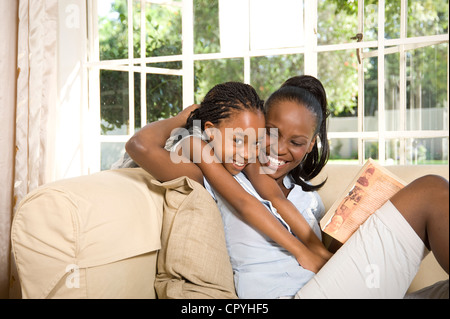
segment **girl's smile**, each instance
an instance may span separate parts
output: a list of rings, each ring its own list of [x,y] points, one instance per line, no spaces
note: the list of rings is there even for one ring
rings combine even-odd
[[[265,118],[263,113],[259,111],[240,111],[232,115],[227,119],[215,126],[210,122],[205,125],[206,129],[216,128],[216,136],[210,135],[214,147],[214,151],[220,159],[227,171],[233,175],[240,173],[244,169],[248,163],[254,162],[259,151],[259,144],[264,136]]]

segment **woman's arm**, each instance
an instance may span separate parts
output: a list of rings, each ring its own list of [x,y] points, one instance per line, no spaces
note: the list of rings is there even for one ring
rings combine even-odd
[[[151,123],[147,125],[139,131],[127,142],[125,147],[127,152],[134,161],[142,168],[148,172],[159,181],[168,181],[182,176],[186,176],[202,184],[203,186],[203,174],[197,165],[188,160],[174,162],[169,151],[164,148],[166,142],[174,129],[185,126],[188,116],[197,106],[193,105],[185,109],[177,115],[171,118]]]
[[[219,161],[206,162],[202,161],[197,164],[213,188],[220,193],[225,200],[232,205],[245,221],[253,227],[266,235],[293,254],[301,266],[311,271],[316,272],[322,267],[326,260],[313,252],[288,231],[267,209],[259,200],[247,192],[242,187],[223,166]],[[191,142],[191,155],[195,152],[208,152],[212,154],[211,147],[202,141],[194,146]]]
[[[311,250],[323,258],[327,260],[333,255],[328,251],[307,222],[298,210],[285,196],[276,181],[269,176],[260,172],[260,163],[252,163],[245,168],[245,172],[250,181],[260,196],[265,199],[271,201],[281,216],[291,228],[294,234]]]

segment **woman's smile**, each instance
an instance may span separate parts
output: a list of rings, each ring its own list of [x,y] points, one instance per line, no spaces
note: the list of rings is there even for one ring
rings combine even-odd
[[[268,161],[267,164],[270,168],[277,170],[282,167],[288,164],[288,162],[268,155],[267,158]]]

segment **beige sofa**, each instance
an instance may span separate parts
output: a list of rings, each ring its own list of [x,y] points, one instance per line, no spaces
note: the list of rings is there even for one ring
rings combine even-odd
[[[211,197],[200,185],[185,178],[161,184],[140,168],[117,169],[60,181],[43,186],[27,195],[21,202],[15,214],[11,233],[12,247],[23,298],[219,298],[224,299],[235,298],[232,271],[226,249],[220,214]],[[355,165],[344,166],[329,164],[318,179],[328,176],[328,181],[320,192],[326,207],[330,206],[360,168]],[[420,271],[409,289],[413,291],[448,277],[431,255],[424,260]],[[408,182],[425,174],[437,174],[449,178],[449,166],[396,166],[388,168]]]

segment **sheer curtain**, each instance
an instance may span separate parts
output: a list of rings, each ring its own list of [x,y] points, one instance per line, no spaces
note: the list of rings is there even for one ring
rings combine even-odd
[[[0,21],[0,95],[0,126],[1,130],[0,135],[0,298],[7,298],[9,289],[9,256],[10,247],[9,238],[11,219],[13,191],[14,134],[15,112],[16,81],[17,41],[17,5],[16,1],[0,1],[0,12],[5,13]]]
[[[20,297],[20,287],[10,256],[10,228],[16,204],[29,192],[52,179],[52,170],[46,169],[53,166],[55,132],[53,127],[57,97],[57,32],[58,0],[9,0],[0,2],[0,12],[6,12],[0,21],[0,40],[2,44],[0,51],[1,62],[0,71],[0,111],[2,132],[0,136],[0,244],[0,298]]]

